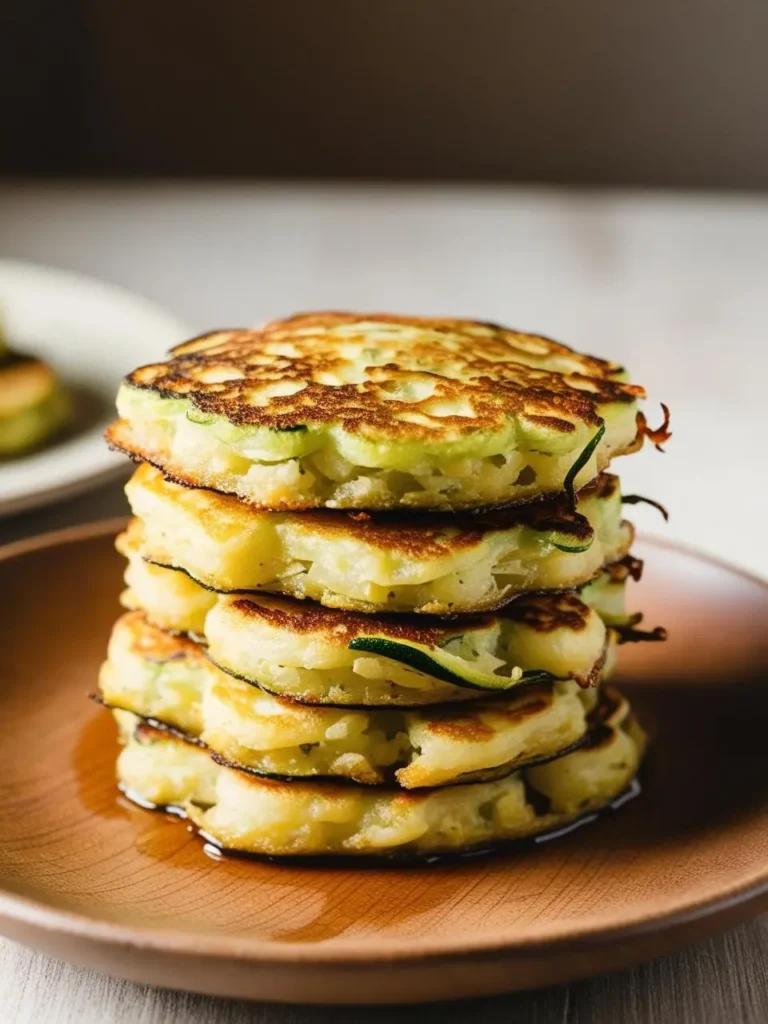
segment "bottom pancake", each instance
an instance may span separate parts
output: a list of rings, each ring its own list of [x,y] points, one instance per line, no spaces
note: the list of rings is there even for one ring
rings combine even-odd
[[[557,830],[583,815],[606,807],[620,795],[636,776],[646,739],[624,700],[609,690],[593,723],[588,742],[574,752],[495,781],[411,792],[385,787],[340,786],[334,783],[273,781],[215,762],[204,745],[162,728],[158,729],[125,712],[115,712],[125,746],[118,759],[117,772],[120,788],[137,803],[175,810],[188,818],[206,838],[222,849],[267,856],[429,855],[464,852]]]

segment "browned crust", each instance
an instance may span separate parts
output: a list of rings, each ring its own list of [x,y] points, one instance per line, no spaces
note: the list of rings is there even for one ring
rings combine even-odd
[[[563,628],[579,632],[584,629],[592,612],[573,590],[519,597],[494,614],[460,616],[454,619],[422,615],[408,615],[371,614],[329,608],[312,602],[305,602],[286,597],[258,597],[240,596],[229,598],[226,604],[245,620],[258,620],[273,628],[289,631],[299,635],[320,634],[332,641],[347,646],[350,641],[360,636],[382,636],[396,640],[438,647],[453,636],[489,628],[500,618],[521,622],[537,632],[548,633]]]
[[[504,707],[497,704],[480,706],[475,704],[444,707],[438,705],[429,708],[427,712],[428,720],[425,724],[431,734],[446,737],[455,741],[469,744],[483,742],[490,739],[499,732],[498,727],[493,727],[481,718],[483,710],[492,710],[495,717],[503,720],[505,726],[513,726],[547,711],[554,703],[555,695],[551,684],[528,687],[512,706]]]
[[[206,745],[199,738],[192,736],[173,726],[155,719],[139,715],[133,711],[129,711],[140,719],[134,730],[134,735],[139,743],[150,743],[160,740],[167,741],[169,737],[178,742],[207,750]],[[112,710],[126,710],[103,700],[99,700],[105,707]]]
[[[629,577],[638,583],[641,579],[644,566],[644,562],[640,559],[635,557],[628,553],[621,559],[611,564],[606,566],[604,571],[607,572],[612,583],[624,583]]]
[[[168,397],[188,399],[202,414],[224,417],[233,424],[287,430],[336,424],[347,431],[375,439],[429,441],[502,429],[511,417],[523,417],[550,430],[564,433],[573,432],[575,420],[595,427],[602,421],[597,408],[605,403],[632,402],[645,395],[642,388],[616,380],[620,366],[577,353],[549,339],[474,321],[333,313],[304,315],[270,323],[258,330],[218,331],[175,347],[168,362],[141,367],[126,377],[127,384]],[[372,321],[422,329],[422,337],[367,341],[366,327],[340,338],[332,333],[336,327]],[[367,346],[381,350],[376,360],[362,369],[342,351],[355,349],[364,360]],[[542,368],[546,360],[555,357],[566,358],[578,367],[574,372],[558,372]],[[295,392],[254,400],[254,390],[275,385],[296,387]],[[445,415],[433,410],[433,402],[456,400],[467,413]],[[420,384],[429,394],[411,399],[397,388]],[[525,365],[519,358],[543,365]]]
[[[605,638],[602,650],[600,655],[593,665],[588,673],[584,676],[580,676],[574,675],[574,680],[584,689],[597,686],[601,678],[607,660],[608,654],[612,640],[616,638],[615,630],[607,629],[605,634]]]
[[[603,472],[592,481],[583,487],[578,493],[578,499],[583,500],[589,497],[595,496],[600,499],[608,499],[614,496],[620,489],[620,484],[619,477],[615,474],[608,472]]]
[[[197,643],[184,636],[166,631],[152,624],[141,610],[125,612],[116,622],[114,629],[116,635],[127,635],[130,639],[130,649],[132,654],[145,660],[157,663],[162,663],[184,659],[193,662],[198,666],[210,669],[210,663]]]
[[[589,715],[589,722],[591,726],[601,723],[606,723],[613,726],[620,725],[630,712],[628,701],[613,686],[607,685],[602,690],[598,704],[592,709]]]
[[[586,751],[613,744],[616,740],[617,731],[634,719],[632,712],[627,701],[620,693],[610,686],[606,686],[603,690],[600,701],[590,714],[588,718],[588,731],[581,749]]]
[[[574,352],[567,346],[543,335],[511,329],[492,321],[477,320],[453,317],[430,317],[379,312],[370,312],[363,314],[346,311],[331,310],[304,312],[267,322],[264,326],[264,331],[289,329],[295,331],[307,328],[317,328],[324,329],[353,324],[363,319],[370,322],[419,327],[446,333],[479,332],[485,346],[490,350],[499,339],[504,343],[500,348],[517,347],[525,354],[539,353],[543,355],[554,353],[570,355]],[[583,355],[584,364],[592,367],[597,371],[615,375],[622,372],[623,368],[617,364],[598,357]],[[209,338],[217,332],[209,332],[202,338]],[[184,343],[172,351],[187,347]]]
[[[300,635],[320,634],[337,643],[346,646],[353,639],[362,635],[383,635],[389,638],[431,646],[437,646],[452,634],[458,634],[465,628],[480,628],[493,623],[489,616],[476,618],[464,623],[452,622],[447,626],[445,622],[431,617],[403,615],[395,616],[380,615],[372,616],[363,613],[333,609],[311,602],[303,602],[287,598],[261,598],[257,601],[247,597],[236,597],[227,604],[246,622],[250,619],[261,621],[271,627]]]
[[[553,594],[528,596],[512,602],[503,610],[503,617],[526,625],[539,633],[549,633],[562,628],[566,628],[574,632],[580,632],[584,630],[592,613],[590,608],[573,591]]]

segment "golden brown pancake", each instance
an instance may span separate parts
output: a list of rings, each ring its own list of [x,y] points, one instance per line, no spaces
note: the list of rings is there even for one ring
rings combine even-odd
[[[124,793],[145,806],[173,807],[189,818],[205,838],[224,849],[271,856],[358,855],[458,853],[549,832],[601,808],[623,793],[636,775],[646,740],[624,701],[608,693],[604,714],[596,719],[587,743],[568,755],[494,781],[414,791],[391,788],[331,784],[323,780],[276,781],[217,763],[203,746],[172,732],[147,725],[129,713],[117,712],[125,747],[118,760],[118,777]]]
[[[562,499],[482,516],[397,516],[333,511],[257,512],[237,498],[175,485],[147,465],[139,468],[125,489],[137,518],[118,545],[131,561],[130,587],[151,595],[151,570],[140,566],[141,558],[154,565],[181,570],[204,587],[223,592],[254,590],[313,600],[330,607],[367,612],[416,612],[426,614],[459,614],[497,608],[522,591],[568,589],[589,581],[606,565],[623,557],[632,541],[632,528],[623,519],[617,478],[606,473],[579,493],[575,511]]]
[[[127,377],[118,397],[119,420],[107,434],[112,445],[156,465],[180,482],[235,494],[259,508],[394,508],[453,509],[517,503],[586,484],[616,455],[635,449],[643,441],[636,424],[637,402],[644,390],[625,381],[621,366],[578,353],[550,339],[476,321],[333,313],[305,315],[266,324],[262,329],[217,331],[177,346],[165,362],[139,368]]]
[[[174,637],[151,625],[141,614],[124,615],[115,626],[100,677],[101,698],[111,707],[131,712],[202,740],[218,759],[269,777],[294,778],[322,777],[351,780],[363,784],[393,783],[407,789],[497,778],[558,755],[580,743],[586,735],[588,714],[597,700],[597,687],[582,688],[573,680],[529,683],[496,700],[413,709],[313,707],[275,696],[216,670],[200,645],[182,637]]]

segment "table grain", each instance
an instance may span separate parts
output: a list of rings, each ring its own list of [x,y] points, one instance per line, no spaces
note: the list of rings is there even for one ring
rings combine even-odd
[[[214,326],[246,325],[301,308],[362,308],[475,315],[545,332],[583,348],[626,361],[652,394],[673,406],[675,437],[665,457],[649,452],[620,466],[625,489],[640,490],[666,503],[674,515],[669,528],[662,528],[648,509],[634,507],[632,516],[643,528],[696,545],[768,577],[768,544],[765,533],[727,527],[734,506],[763,515],[768,495],[764,440],[768,437],[766,296],[768,292],[768,198],[490,188],[359,187],[226,184],[82,184],[11,182],[0,185],[0,256],[51,264],[111,280],[164,303],[198,332]],[[253,1004],[154,989],[81,970],[0,940],[0,1018],[18,1024],[205,1023],[316,1024],[327,1021],[517,1021],[541,1024],[763,1024],[768,1020],[768,923],[762,919],[696,947],[619,974],[536,992],[477,1001],[412,1008],[308,1008]],[[0,522],[0,543],[126,511],[119,482],[88,495]]]

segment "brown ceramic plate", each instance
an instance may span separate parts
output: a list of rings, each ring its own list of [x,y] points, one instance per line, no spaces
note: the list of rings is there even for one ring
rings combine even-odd
[[[113,788],[114,733],[107,715],[88,701],[117,607],[122,565],[111,546],[117,523],[78,529],[5,549],[0,555],[1,740],[0,745],[0,930],[14,939],[73,962],[143,982],[226,995],[298,1002],[401,1002],[486,994],[559,982],[629,965],[725,928],[768,907],[768,699],[768,587],[725,566],[664,543],[644,541],[637,546],[647,561],[645,580],[632,592],[650,625],[667,624],[670,642],[625,647],[621,678],[655,740],[643,776],[644,793],[621,809],[558,840],[485,858],[419,868],[285,866],[237,859],[211,860],[183,822],[127,804]]]

